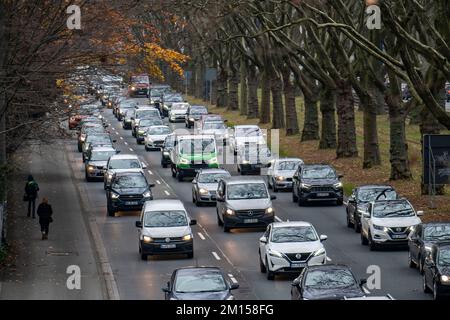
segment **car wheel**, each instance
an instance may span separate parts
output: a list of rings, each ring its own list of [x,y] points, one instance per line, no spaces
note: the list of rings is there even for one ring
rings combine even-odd
[[[171,171],[173,179],[174,177],[175,179],[177,175],[176,170],[175,171],[172,165],[171,167]]]
[[[223,231],[226,233],[230,232],[231,228],[226,225],[225,222],[222,223],[223,227]]]
[[[359,222],[358,223],[355,217],[354,220],[354,225],[355,231],[356,233],[361,232],[361,226]]]
[[[145,149],[146,151],[150,151],[150,149],[146,146],[148,145],[145,145]]]
[[[270,270],[267,258],[266,259],[266,263],[267,275],[267,279],[270,280],[274,280],[275,278],[275,273],[271,271]]]
[[[431,291],[428,286],[426,282],[426,278],[425,273],[422,277],[423,289],[424,293],[430,293]]]
[[[85,178],[87,182],[91,182],[93,180],[87,175],[87,171],[85,174]]]
[[[108,216],[113,217],[115,216],[115,210],[112,208],[111,207],[109,203],[108,202],[107,207]]]
[[[141,253],[141,260],[146,261],[148,260],[148,255],[146,254]]]
[[[304,203],[302,199],[301,200],[301,195],[300,192],[297,198],[298,200],[298,206],[303,206]]]
[[[336,203],[338,206],[342,206],[343,204],[343,199],[341,198],[342,199],[338,199],[336,202]]]
[[[82,152],[82,146],[80,145],[78,145],[78,152]]]
[[[161,164],[163,168],[167,168],[167,164],[163,162],[161,162]]]
[[[278,187],[277,189],[276,184],[273,180],[272,184],[273,182],[273,190],[274,192],[278,192]]]
[[[348,210],[346,210],[346,216],[347,226],[348,228],[352,228],[354,227],[354,223],[351,222],[350,219]]]
[[[363,234],[362,230],[360,235],[361,237],[361,244],[363,245],[367,245],[368,243],[368,241]]]
[[[192,197],[192,201],[195,205],[196,203],[196,199],[194,191]]]
[[[178,171],[177,178],[179,182],[183,182],[184,177],[181,171]]]
[[[416,268],[416,263],[412,260],[411,253],[412,252],[408,251],[408,266],[411,268]]]
[[[373,240],[371,235],[369,232],[368,237],[369,247],[370,251],[375,251],[377,249],[377,245],[376,244]]]
[[[293,188],[292,193],[292,200],[294,203],[298,201],[298,197],[295,193]]]
[[[188,253],[187,252],[187,257],[188,259],[192,259],[194,257],[194,253],[192,252]]]
[[[220,217],[218,212],[216,209],[217,213],[216,211],[217,215],[217,220],[218,226],[223,226],[223,222]]]
[[[266,267],[262,261],[261,255],[259,252],[260,267],[260,272],[262,273],[266,273],[267,271]]]
[[[440,300],[440,296],[438,290],[438,285],[435,279],[433,282],[433,296],[434,300]]]

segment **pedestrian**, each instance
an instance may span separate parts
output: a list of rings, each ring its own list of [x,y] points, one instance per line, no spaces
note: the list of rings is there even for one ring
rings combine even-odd
[[[39,205],[37,211],[37,213],[39,217],[39,223],[41,227],[42,236],[42,240],[44,240],[48,239],[49,227],[50,223],[53,222],[52,215],[53,213],[52,208],[50,204],[48,204],[48,199],[45,197],[43,197],[42,201]]]
[[[34,220],[35,216],[35,202],[38,195],[39,187],[37,183],[34,179],[32,175],[29,175],[27,180],[28,180],[25,187],[25,194],[26,198],[28,201],[28,212],[27,216],[30,217],[31,215]]]

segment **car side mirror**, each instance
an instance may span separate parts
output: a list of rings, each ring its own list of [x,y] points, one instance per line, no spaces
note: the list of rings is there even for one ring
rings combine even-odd
[[[337,178],[341,179],[345,176],[341,174],[337,176],[339,177]]]
[[[146,169],[147,167],[148,166],[144,163],[141,163],[143,169]]]
[[[135,224],[136,228],[142,228],[142,222],[140,221],[136,221]]]
[[[423,216],[424,215],[424,211],[417,211],[417,216]]]
[[[155,186],[155,184],[149,184],[149,188],[154,188]]]
[[[170,292],[169,286],[169,282],[167,285],[167,287],[163,287],[162,290],[163,292],[168,293]]]
[[[114,143],[116,143],[118,141],[115,139],[111,141]]]
[[[370,218],[370,213],[368,212],[364,212],[363,215],[364,218]]]
[[[360,286],[362,286],[366,284],[367,283],[367,279],[360,279]]]
[[[293,286],[298,287],[300,284],[300,279],[297,278],[293,280],[291,284],[291,286]]]
[[[221,196],[217,196],[216,201],[219,202],[224,202],[224,198]]]
[[[270,198],[271,200],[275,200],[278,198],[274,195],[271,195]]]
[[[259,239],[260,243],[265,243],[266,245],[267,241],[267,237],[263,236]]]
[[[197,224],[197,220],[193,219],[192,221],[191,219],[189,225],[192,225],[190,226],[195,225]]]
[[[110,189],[111,191],[111,186],[105,186],[105,190],[109,191]]]
[[[116,154],[122,153],[121,152],[121,150],[116,150]]]
[[[232,283],[230,286],[230,290],[234,290],[239,288],[239,284],[237,283]]]
[[[197,180],[195,178],[193,181],[192,179],[192,184],[196,184],[197,182]]]
[[[320,241],[322,242],[327,240],[328,239],[327,235],[320,235]]]

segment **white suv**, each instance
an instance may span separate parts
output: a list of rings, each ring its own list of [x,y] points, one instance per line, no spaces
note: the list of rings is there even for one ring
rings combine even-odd
[[[367,211],[363,212],[361,223],[361,243],[369,246],[372,251],[381,245],[397,245],[406,246],[407,244],[409,235],[422,220],[418,217],[424,214],[420,211],[416,212],[410,202],[404,198],[399,200],[387,200],[371,202],[367,207]]]
[[[327,235],[318,235],[313,225],[307,222],[297,221],[299,222],[276,222],[269,225],[266,231],[259,241],[260,269],[262,273],[267,273],[268,280],[274,280],[276,273],[299,272],[307,266],[325,264],[327,260],[326,255],[326,251],[322,243],[327,239]]]
[[[114,173],[121,172],[142,172],[144,175],[144,169],[146,169],[146,165],[142,162],[140,160],[137,155],[131,154],[118,154],[110,157],[107,164],[105,168],[104,179],[104,186],[105,190],[110,183]]]

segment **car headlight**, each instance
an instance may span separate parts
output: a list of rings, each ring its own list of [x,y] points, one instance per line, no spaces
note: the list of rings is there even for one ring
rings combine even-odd
[[[87,169],[89,170],[87,171],[91,171],[95,170],[95,167],[91,165],[89,165]]]
[[[184,158],[180,158],[180,163],[183,164],[188,164],[189,162],[189,160]]]
[[[110,181],[112,179],[113,175],[114,174],[108,173],[107,176],[107,180]]]
[[[149,191],[147,191],[143,193],[143,197],[146,198],[150,198],[152,195],[153,194]]]
[[[229,138],[229,134],[227,133],[226,132],[224,136],[227,140]]]
[[[415,230],[416,226],[414,225],[415,226],[411,226],[408,228],[408,232],[413,232]]]
[[[111,193],[111,198],[114,199],[118,199],[119,198],[119,194],[115,193]]]
[[[208,194],[208,190],[204,189],[205,188],[200,188],[199,191],[199,193],[204,195],[207,194]]]
[[[285,177],[283,176],[276,176],[276,178],[275,176],[276,180],[281,181],[285,180]]]
[[[336,183],[332,186],[337,189],[338,188],[342,188],[343,186],[342,182],[337,182],[339,183]]]
[[[81,136],[80,139],[81,142],[83,142],[87,139],[86,138],[85,136]]]
[[[272,214],[274,211],[272,207],[270,207],[266,209],[266,214]]]
[[[425,251],[427,252],[431,252],[432,248],[431,246],[424,246]]]
[[[145,133],[145,131],[143,130],[138,130],[138,134],[140,135],[144,135]]]
[[[230,209],[227,209],[226,212],[227,215],[234,215],[235,214],[234,210]]]
[[[311,187],[311,185],[303,183],[300,184],[301,188],[306,189],[310,189]]]
[[[314,253],[314,256],[318,256],[323,255],[326,253],[325,248],[322,248],[318,250]]]
[[[149,243],[153,242],[153,238],[152,238],[149,236],[143,236],[143,239],[144,243]]]
[[[132,86],[131,89],[133,91],[137,90],[136,89],[136,87]]]
[[[373,227],[375,230],[379,230],[386,231],[385,229],[387,229],[385,227],[376,225],[373,225]]]
[[[268,251],[269,255],[274,257],[283,258],[283,256],[280,252],[272,250]]]
[[[189,121],[194,122],[196,120],[193,118],[189,118]]]
[[[217,157],[214,157],[212,158],[207,162],[212,163],[217,163],[218,161]]]
[[[450,282],[450,277],[446,275],[442,275],[441,278],[441,282],[446,282],[444,283]]]
[[[168,156],[170,155],[169,152],[165,151],[164,150],[163,155]]]
[[[186,234],[188,235],[184,235],[182,238],[183,241],[188,241],[192,239],[192,234]]]
[[[248,164],[251,162],[247,160],[243,160],[242,163],[243,164]]]

